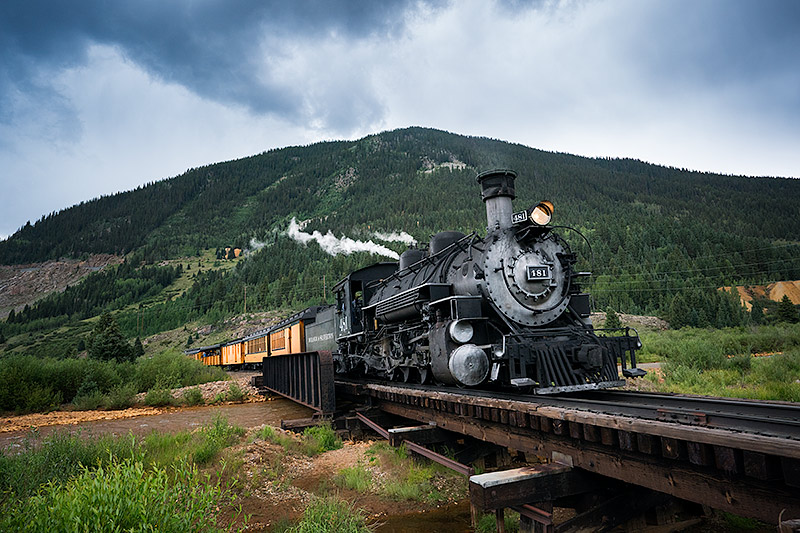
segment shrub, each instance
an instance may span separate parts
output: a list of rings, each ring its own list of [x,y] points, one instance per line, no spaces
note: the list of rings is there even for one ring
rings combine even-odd
[[[242,389],[237,383],[234,382],[229,385],[228,390],[226,396],[226,401],[236,402],[240,402],[245,401],[246,395]]]
[[[193,387],[188,389],[184,390],[182,397],[183,397],[183,403],[188,406],[204,405],[205,404],[202,392],[200,391],[199,387]]]
[[[160,386],[154,388],[149,390],[145,396],[144,401],[146,405],[155,407],[175,405],[175,400],[170,389]]]
[[[225,403],[227,397],[226,393],[222,392],[216,394],[211,402],[213,404]]]
[[[105,396],[100,391],[96,390],[88,393],[83,393],[75,397],[72,403],[76,409],[81,411],[90,410],[95,410],[101,408],[104,404],[106,400]]]
[[[142,358],[138,360],[134,377],[140,391],[148,390],[161,383],[172,388],[192,386],[212,381],[219,381],[228,379],[227,374],[219,368],[205,365],[178,352],[170,350],[155,355],[150,358]]]
[[[127,383],[115,387],[105,395],[105,399],[104,406],[109,409],[116,410],[130,408],[134,403],[134,399],[137,392],[136,387],[134,383]]]

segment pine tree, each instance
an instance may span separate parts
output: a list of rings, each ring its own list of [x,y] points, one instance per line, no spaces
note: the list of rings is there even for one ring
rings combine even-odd
[[[787,295],[784,295],[778,305],[777,312],[777,320],[781,322],[795,323],[799,321],[798,312],[796,308]]]
[[[754,324],[762,324],[764,317],[762,306],[754,302],[752,305],[752,308],[750,314],[751,319]]]
[[[133,360],[144,355],[144,349],[140,338],[138,336],[135,340],[132,350],[132,354]]]
[[[623,327],[622,323],[619,317],[612,307],[609,306],[606,311],[605,322],[605,329],[618,329]]]
[[[132,348],[124,338],[116,321],[110,313],[106,313],[101,316],[89,337],[88,348],[89,357],[102,360],[114,360],[121,361],[132,360]]]
[[[697,319],[695,310],[688,305],[682,293],[677,293],[673,299],[670,305],[668,314],[670,325],[674,330],[689,325],[696,325],[695,323]]]

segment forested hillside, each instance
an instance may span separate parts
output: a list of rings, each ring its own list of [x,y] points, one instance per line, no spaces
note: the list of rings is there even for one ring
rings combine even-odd
[[[67,322],[104,310],[119,309],[171,281],[176,273],[138,273],[135,267],[174,258],[199,256],[201,250],[235,246],[250,251],[257,240],[259,246],[230,273],[206,272],[193,278],[194,283],[181,297],[118,317],[128,335],[152,333],[193,320],[211,320],[243,309],[247,291],[247,310],[297,307],[322,300],[324,291],[348,270],[385,258],[365,253],[333,258],[314,244],[305,246],[285,236],[291,218],[306,222],[305,229],[363,240],[376,239],[374,232],[405,231],[424,244],[432,234],[445,229],[485,232],[485,213],[475,175],[497,166],[518,172],[516,210],[546,199],[555,203],[554,224],[574,228],[561,230],[583,259],[581,268],[595,272],[590,286],[597,308],[636,313],[657,314],[693,325],[729,325],[744,319],[734,299],[716,290],[720,286],[763,284],[782,279],[800,279],[800,217],[797,210],[799,180],[726,176],[662,167],[626,159],[593,159],[543,151],[490,139],[461,136],[431,129],[411,128],[370,136],[356,141],[331,142],[274,150],[251,157],[190,170],[182,175],[131,191],[83,203],[26,226],[0,245],[0,264],[24,263],[96,253],[127,254],[126,267],[117,269],[132,281],[108,278],[103,282],[126,288],[125,298],[112,290],[93,289],[91,301],[75,289],[41,303],[4,326],[7,334],[24,330],[24,320]],[[382,243],[401,252],[402,244]],[[578,231],[592,244],[590,251]]]

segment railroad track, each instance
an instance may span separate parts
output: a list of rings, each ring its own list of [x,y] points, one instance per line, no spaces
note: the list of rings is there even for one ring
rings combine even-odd
[[[336,378],[336,392],[362,402],[368,398],[382,411],[497,445],[536,455],[589,472],[738,514],[773,522],[785,508],[800,518],[800,407],[787,403],[620,391],[594,391],[566,396],[524,395],[501,392]]]
[[[343,383],[363,385],[390,385],[398,389],[455,394],[475,398],[504,400],[536,407],[545,406],[591,412],[611,416],[620,416],[710,428],[722,429],[752,434],[784,438],[800,441],[800,404],[781,402],[720,398],[662,393],[648,393],[624,391],[593,391],[567,395],[526,395],[504,392],[431,386],[390,383],[372,380],[337,380]]]

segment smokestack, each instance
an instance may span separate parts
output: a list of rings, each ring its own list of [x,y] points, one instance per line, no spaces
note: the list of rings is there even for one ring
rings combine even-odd
[[[478,175],[477,180],[482,188],[482,197],[485,203],[486,207],[488,225],[487,229],[491,232],[495,229],[509,229],[512,225],[512,201],[515,197],[514,181],[517,175],[513,170],[498,169],[485,172]]]

